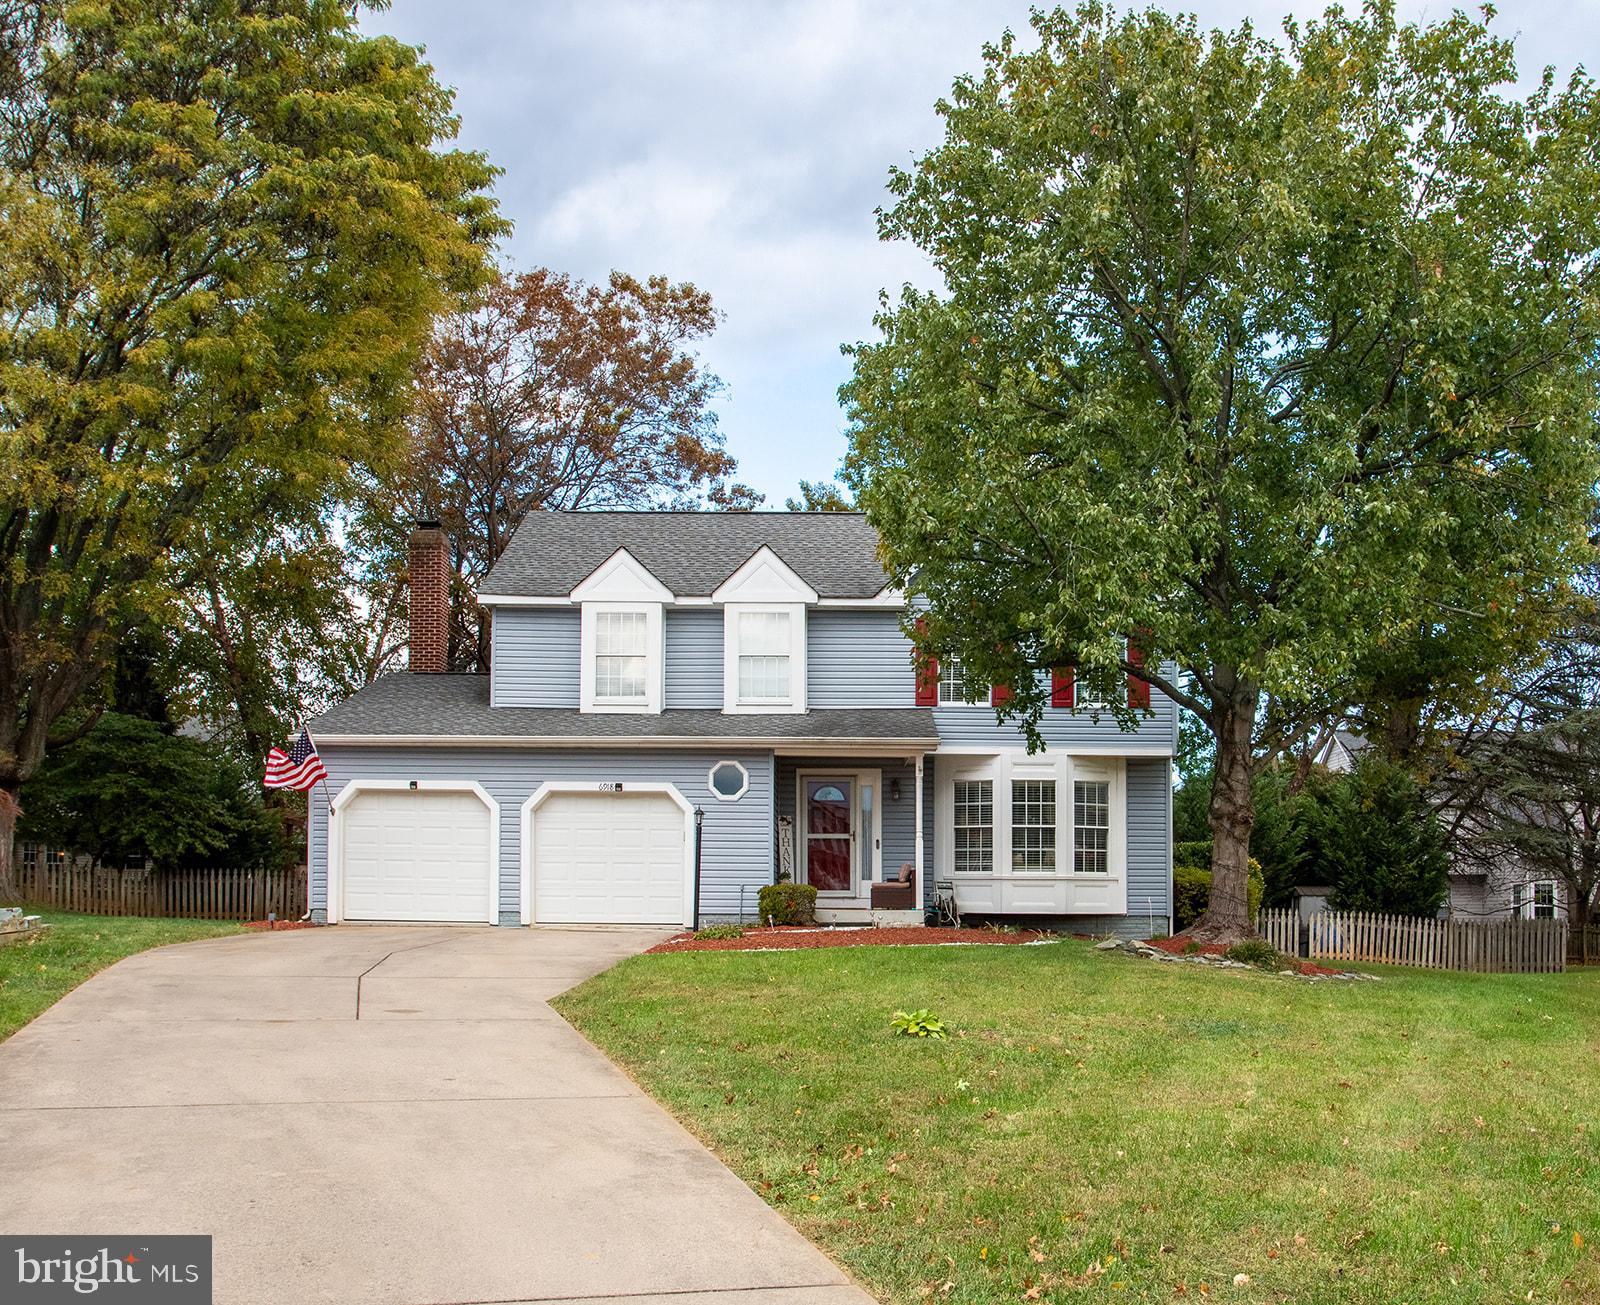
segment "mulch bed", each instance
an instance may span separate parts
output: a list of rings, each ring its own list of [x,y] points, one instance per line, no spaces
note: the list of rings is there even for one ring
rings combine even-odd
[[[315,922],[308,920],[303,921],[297,920],[257,921],[244,922],[243,927],[247,929],[264,931],[268,930],[277,931],[319,927]]]
[[[1179,936],[1144,940],[1149,946],[1176,955],[1224,955],[1227,950],[1227,945],[1214,943],[1196,945],[1190,940]],[[1295,962],[1296,973],[1305,976],[1333,976],[1343,972],[1303,960]]]
[[[723,939],[694,939],[690,933],[679,934],[652,948],[650,952],[779,950],[884,945],[968,945],[1023,944],[1054,938],[1053,934],[1040,931],[1020,931],[1014,934],[982,929],[916,926],[845,928],[779,926],[746,928],[742,937]]]

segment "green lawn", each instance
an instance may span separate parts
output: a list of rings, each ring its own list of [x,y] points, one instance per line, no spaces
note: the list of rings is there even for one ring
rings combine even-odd
[[[1039,947],[845,949],[782,953],[697,953],[635,957],[559,999],[560,1010],[652,1092],[781,1212],[885,1300],[901,1303],[1024,1302],[1081,1294],[1109,1299],[1321,1303],[1600,1301],[1600,969],[1555,976],[1464,976],[1386,969],[1383,983],[1302,980],[1154,963],[1068,941]],[[942,1044],[891,1035],[892,1011],[928,1005],[957,1031]]]
[[[145,919],[73,914],[45,909],[36,909],[53,927],[37,939],[0,947],[0,1041],[4,1040],[94,973],[131,954],[162,945],[240,932],[242,927],[234,923],[183,919]]]

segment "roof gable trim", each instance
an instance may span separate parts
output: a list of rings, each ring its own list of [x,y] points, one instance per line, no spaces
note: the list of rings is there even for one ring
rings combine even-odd
[[[570,598],[577,602],[595,601],[669,603],[674,600],[674,594],[624,547],[617,550],[571,591]]]
[[[713,592],[712,601],[718,603],[817,603],[819,597],[817,591],[795,572],[769,545],[764,544]]]

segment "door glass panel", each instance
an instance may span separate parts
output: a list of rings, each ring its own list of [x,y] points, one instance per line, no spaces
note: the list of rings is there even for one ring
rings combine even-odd
[[[808,882],[820,892],[850,892],[853,887],[852,862],[852,784],[847,780],[826,779],[806,781],[806,865]]]

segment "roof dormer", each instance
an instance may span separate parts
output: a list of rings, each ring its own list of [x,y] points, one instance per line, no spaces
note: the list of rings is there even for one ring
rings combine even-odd
[[[815,604],[818,600],[817,591],[808,584],[767,545],[763,545],[717,588],[712,595],[713,602],[721,604]]]

